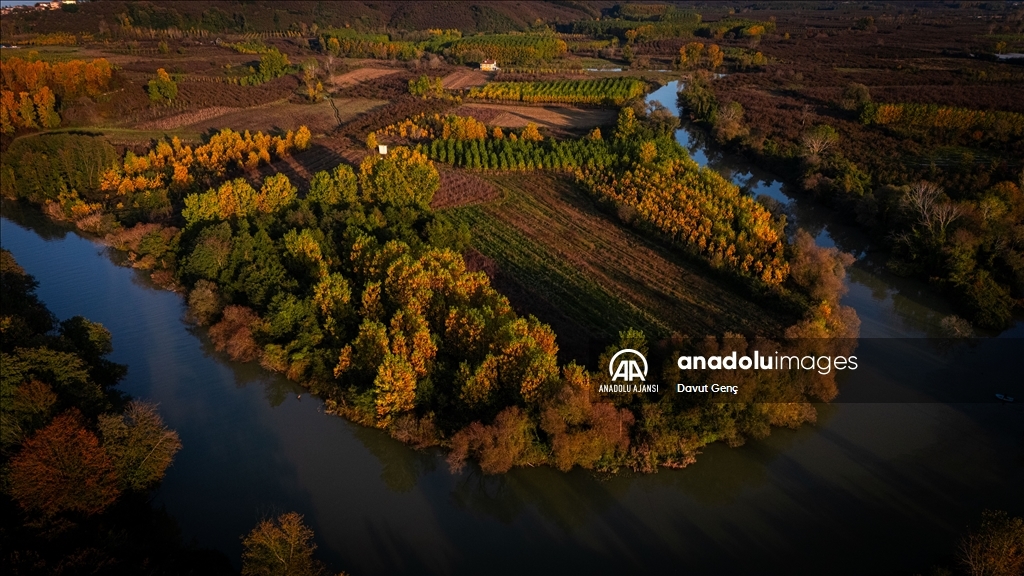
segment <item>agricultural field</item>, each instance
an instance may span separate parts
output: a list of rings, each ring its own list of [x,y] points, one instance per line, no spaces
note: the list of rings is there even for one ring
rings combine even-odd
[[[189,127],[204,131],[222,126],[232,126],[239,130],[248,130],[255,131],[294,130],[305,124],[314,134],[326,134],[331,133],[346,122],[364,113],[384,105],[387,101],[367,99],[342,98],[340,99],[328,99],[314,104],[279,102],[254,108],[233,111],[222,116],[201,121]]]
[[[487,83],[489,79],[488,74],[482,71],[469,68],[461,68],[447,75],[442,78],[442,85],[445,90],[459,90],[483,85]]]
[[[371,80],[400,72],[398,69],[376,68],[365,67],[367,68],[360,68],[334,76],[330,78],[331,85],[338,88],[342,88],[362,83]]]
[[[596,341],[609,341],[620,331],[631,327],[643,329],[654,338],[666,338],[681,327],[692,337],[724,331],[778,333],[790,318],[774,315],[722,282],[716,281],[703,266],[687,261],[671,249],[624,228],[610,216],[597,210],[585,194],[563,178],[535,173],[525,176],[487,176],[502,190],[500,199],[488,203],[453,209],[450,214],[473,230],[473,248],[494,261],[501,272],[515,279],[532,300],[542,300],[544,305],[530,304],[538,310],[556,309],[581,327]]]
[[[616,111],[612,109],[598,108],[580,108],[568,106],[523,106],[500,104],[468,102],[456,109],[453,113],[473,117],[489,125],[505,128],[523,128],[529,123],[533,123],[553,134],[580,135],[589,131],[595,127],[613,125],[616,117]]]
[[[506,101],[515,101],[527,103],[548,103],[606,105],[620,105],[643,94],[647,85],[639,79],[618,77],[595,80],[569,80],[538,82],[493,82],[479,88],[471,89],[467,95],[471,99]]]
[[[499,197],[499,190],[491,181],[465,171],[445,168],[439,169],[440,181],[439,188],[432,199],[431,206],[434,210],[441,210],[472,205],[494,201]]]

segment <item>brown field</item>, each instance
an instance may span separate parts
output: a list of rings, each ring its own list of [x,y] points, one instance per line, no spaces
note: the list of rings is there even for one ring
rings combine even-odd
[[[218,106],[183,113],[157,120],[140,123],[137,128],[141,130],[172,130],[211,120],[239,110],[239,108]]]
[[[331,77],[331,81],[335,87],[345,87],[359,84],[363,82],[397,73],[401,71],[397,69],[367,68],[361,68],[342,74]]]
[[[216,130],[227,127],[237,130],[281,131],[294,130],[303,125],[307,126],[313,134],[325,134],[334,131],[340,124],[348,121],[363,113],[387,103],[385,101],[365,99],[336,99],[337,115],[329,100],[313,104],[286,102],[277,102],[254,108],[238,110],[190,125],[191,128],[203,131],[212,129]]]
[[[773,314],[699,265],[668,248],[628,229],[594,207],[591,200],[564,178],[539,174],[489,177],[504,191],[500,200],[486,204],[454,209],[451,213],[471,226],[474,247],[498,266],[496,282],[518,307],[553,325],[563,345],[574,348],[570,355],[592,351],[594,341],[609,343],[619,331],[631,327],[643,329],[652,340],[676,333],[697,337],[726,332],[776,334],[794,319]],[[592,341],[588,342],[571,333],[583,329]]]
[[[443,88],[452,90],[463,89],[486,84],[489,79],[488,75],[478,69],[473,69],[463,68],[449,74],[442,79]]]
[[[344,151],[337,146],[336,140],[330,139],[321,139],[314,142],[308,149],[278,160],[267,166],[264,166],[249,174],[255,179],[261,179],[276,173],[284,173],[293,184],[305,191],[308,187],[308,182],[317,171],[329,171],[338,165],[347,162],[343,155]]]
[[[440,186],[431,203],[431,207],[436,210],[476,204],[492,201],[498,198],[499,192],[493,183],[480,177],[463,170],[458,170],[450,168],[445,165],[437,164],[440,177]]]
[[[589,109],[555,106],[524,106],[477,103],[467,103],[459,107],[455,112],[456,114],[472,116],[490,125],[511,128],[521,128],[532,122],[552,132],[578,135],[586,132],[596,126],[608,125],[615,122],[617,111],[610,109]]]

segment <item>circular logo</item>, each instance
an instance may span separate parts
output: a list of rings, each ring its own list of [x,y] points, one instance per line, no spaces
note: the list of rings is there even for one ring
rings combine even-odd
[[[620,380],[631,381],[638,378],[643,382],[648,372],[648,366],[645,356],[638,351],[633,349],[622,349],[613,355],[609,363],[608,371],[613,381]],[[642,362],[642,370],[637,362],[636,357]],[[623,355],[627,356],[620,360]]]

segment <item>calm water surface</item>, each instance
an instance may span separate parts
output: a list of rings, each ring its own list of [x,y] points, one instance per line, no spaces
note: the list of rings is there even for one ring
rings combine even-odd
[[[289,383],[254,367],[234,364],[214,352],[204,334],[187,326],[180,296],[150,287],[138,272],[114,265],[103,247],[5,205],[0,241],[39,282],[41,299],[62,319],[79,314],[104,324],[113,333],[114,360],[130,366],[123,388],[131,395],[159,403],[166,421],[180,433],[184,445],[155,498],[178,520],[186,537],[238,560],[241,538],[259,519],[285,511],[300,511],[317,533],[320,558],[353,574],[596,573],[713,573],[862,574],[926,568],[930,560],[953,551],[958,534],[987,507],[1024,512],[1024,406],[988,404],[837,404],[821,407],[817,425],[774,432],[770,438],[735,449],[713,444],[688,469],[641,476],[624,473],[607,479],[580,471],[564,474],[545,468],[516,470],[500,477],[485,477],[471,469],[452,475],[437,452],[415,452],[377,432],[322,414],[320,402]],[[950,311],[923,286],[881,274],[854,233],[830,222],[826,213],[791,200],[772,177],[705,148],[695,136],[681,129],[679,139],[699,158],[753,191],[785,202],[800,225],[812,229],[821,244],[834,243],[859,255],[844,302],[858,309],[864,336],[924,336]],[[857,377],[898,384],[900,353],[872,361],[840,386],[855,386]],[[651,95],[674,109],[676,87],[671,85]],[[1019,323],[1002,337],[1024,338]]]

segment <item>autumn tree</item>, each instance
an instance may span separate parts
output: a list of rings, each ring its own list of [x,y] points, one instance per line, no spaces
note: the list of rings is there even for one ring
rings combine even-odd
[[[980,527],[966,535],[961,541],[959,547],[958,560],[970,576],[1015,576],[1024,573],[1024,519],[1017,517],[1011,517],[1004,511],[985,511]]]
[[[303,64],[303,81],[305,85],[306,94],[310,101],[315,102],[322,100],[324,96],[324,87],[318,76],[319,66],[316,60],[312,59]]]
[[[156,72],[155,78],[151,79],[148,84],[148,92],[150,100],[157,103],[168,103],[172,101],[177,97],[178,91],[177,85],[169,75],[163,68],[159,68]]]
[[[36,116],[40,124],[43,128],[54,128],[60,125],[61,119],[59,115],[54,109],[56,102],[54,94],[48,86],[43,86],[32,97],[36,110]]]
[[[150,488],[162,479],[174,456],[182,447],[177,433],[166,427],[154,405],[141,402],[130,402],[122,415],[100,415],[99,428],[104,448],[111,458],[119,479],[122,490],[143,491]]]
[[[538,127],[535,123],[529,122],[523,130],[521,134],[521,139],[528,141],[543,141],[543,136],[539,133]]]
[[[324,576],[328,574],[326,566],[312,557],[317,547],[313,541],[314,533],[303,521],[302,515],[293,512],[280,515],[276,520],[263,520],[243,539],[242,568],[242,576]]]
[[[377,423],[379,427],[387,427],[398,414],[412,409],[414,405],[416,386],[416,375],[412,366],[404,357],[388,353],[384,358],[378,370],[374,383]]]
[[[722,65],[724,58],[724,54],[720,47],[716,44],[712,44],[707,48],[706,59],[708,68],[713,71]]]
[[[374,155],[369,156],[361,163],[359,171],[359,181],[364,201],[397,207],[410,206],[427,208],[440,184],[440,178],[437,171],[427,157],[420,152],[404,147],[398,147],[385,157]]]
[[[66,511],[90,515],[101,512],[119,497],[117,471],[111,458],[104,450],[95,434],[86,429],[77,410],[72,410],[56,417],[50,424],[23,442],[21,451],[10,462],[10,493],[23,509],[39,512],[47,518]]]

